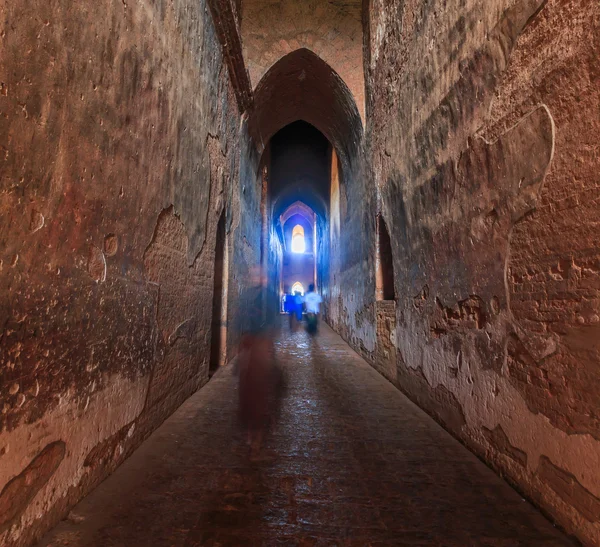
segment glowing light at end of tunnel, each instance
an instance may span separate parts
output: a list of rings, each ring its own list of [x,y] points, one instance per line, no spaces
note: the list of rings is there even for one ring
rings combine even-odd
[[[304,232],[304,228],[300,225],[296,225],[293,230],[292,235],[292,252],[301,254],[306,252],[306,246]]]
[[[297,292],[301,294],[303,297],[304,293],[304,289],[303,285],[299,282],[296,282],[292,287],[292,294],[294,294]]]

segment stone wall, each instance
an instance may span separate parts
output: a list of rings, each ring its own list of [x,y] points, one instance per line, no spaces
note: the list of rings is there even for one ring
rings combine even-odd
[[[271,222],[270,226],[268,264],[267,294],[266,307],[267,318],[270,324],[276,326],[281,309],[280,287],[283,285],[281,278],[282,265],[283,259],[283,252],[280,240]]]
[[[69,508],[119,464],[167,416],[207,380],[216,224],[227,203],[228,248],[249,246],[247,262],[255,261],[261,238],[254,219],[261,186],[256,187],[256,155],[242,125],[205,0],[75,3],[63,0],[18,2],[0,0],[0,235],[0,544],[26,545],[68,512]],[[244,262],[230,262],[230,274],[239,281],[228,297],[230,309],[238,309],[236,297],[244,288]],[[231,348],[236,344],[235,327],[227,336]]]
[[[398,383],[405,392],[507,477],[567,529],[588,544],[600,544],[600,421],[598,397],[600,390],[600,254],[597,235],[600,207],[598,136],[600,132],[600,4],[584,0],[468,0],[464,1],[370,0],[367,27],[367,153],[381,197],[381,211],[391,233],[397,294],[395,339]]]

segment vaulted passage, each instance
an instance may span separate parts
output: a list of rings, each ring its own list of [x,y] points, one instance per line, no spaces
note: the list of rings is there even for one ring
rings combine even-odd
[[[273,220],[281,246],[281,300],[297,292],[304,294],[312,284],[320,290],[329,283],[323,276],[328,259],[328,245],[325,236],[328,225],[330,202],[330,166],[333,149],[326,137],[314,127],[304,121],[298,121],[286,126],[275,134],[270,142],[270,176],[269,195]],[[277,268],[277,264],[269,264],[270,268]]]
[[[47,545],[542,545],[600,545],[600,159],[600,2],[594,0],[105,0],[0,0],[0,546],[29,547],[44,538]]]

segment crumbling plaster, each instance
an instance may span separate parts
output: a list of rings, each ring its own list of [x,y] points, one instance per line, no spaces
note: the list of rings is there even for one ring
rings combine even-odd
[[[590,152],[598,126],[597,106],[598,56],[598,6],[587,2],[518,1],[490,2],[374,1],[370,3],[367,67],[367,152],[382,199],[381,209],[392,234],[397,299],[396,326],[398,385],[571,532],[590,545],[600,542],[600,449],[597,432],[597,348],[592,341],[596,322],[598,246],[591,233],[597,216],[596,185],[591,174],[599,164]]]

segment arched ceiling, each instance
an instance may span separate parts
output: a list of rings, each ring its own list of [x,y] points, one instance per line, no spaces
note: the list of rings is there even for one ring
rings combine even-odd
[[[285,209],[284,211],[280,216],[281,224],[284,225],[291,218],[296,215],[299,215],[303,217],[312,225],[314,225],[315,217],[315,212],[311,208],[301,201],[297,201]]]
[[[309,206],[304,203],[297,201],[291,204],[280,216],[281,224],[284,224],[291,218],[295,215],[299,215],[305,218],[312,226],[315,222],[315,213]]]
[[[248,124],[250,132],[256,141],[264,147],[275,133],[292,122],[303,120],[311,124],[324,134],[335,148],[344,166],[350,165],[358,153],[363,133],[362,121],[352,94],[346,84],[330,66],[308,49],[299,49],[283,57],[269,69],[255,89],[254,96],[254,106],[249,115]]]
[[[303,184],[300,180],[297,184],[291,184],[279,192],[274,199],[273,208],[274,219],[278,217],[290,206],[299,201],[303,201],[317,214],[323,218],[327,218],[328,214],[328,204],[322,195],[320,188],[306,180]]]

